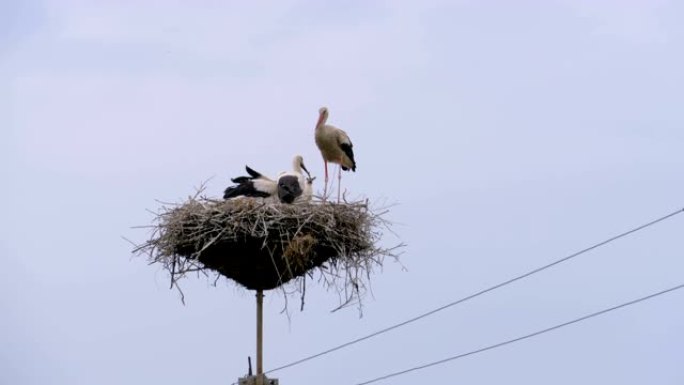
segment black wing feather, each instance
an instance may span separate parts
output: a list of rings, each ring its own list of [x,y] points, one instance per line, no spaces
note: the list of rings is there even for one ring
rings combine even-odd
[[[350,143],[340,143],[340,147],[350,160],[351,160],[352,164],[351,170],[355,172],[356,170],[356,163],[354,159],[353,148],[352,150],[353,145]],[[342,165],[342,169],[346,171],[350,169]]]
[[[252,169],[248,166],[246,164],[245,168],[248,174],[254,179],[262,177],[262,174]]]
[[[253,180],[261,177],[263,175],[247,166],[244,167],[250,176],[241,176],[230,179],[232,182],[238,185],[229,187],[224,191],[224,199],[234,198],[239,196],[254,197],[260,197],[265,198],[270,196],[269,193],[257,190],[254,185]]]
[[[250,181],[253,179],[250,177],[245,176],[241,176],[239,177],[233,178],[230,180],[234,183],[245,183]]]
[[[260,197],[265,198],[270,196],[270,194],[256,189],[255,190],[253,182],[247,181],[248,182],[241,183],[236,186],[232,186],[227,188],[224,192],[224,199],[228,199],[233,198],[240,196],[253,197]]]

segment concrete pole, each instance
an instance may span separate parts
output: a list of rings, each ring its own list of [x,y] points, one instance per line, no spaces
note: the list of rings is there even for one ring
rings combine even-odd
[[[263,290],[258,290],[256,295],[257,301],[257,352],[256,385],[264,385],[263,364]]]

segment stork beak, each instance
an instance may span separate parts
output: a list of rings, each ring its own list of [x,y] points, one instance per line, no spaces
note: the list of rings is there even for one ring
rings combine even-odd
[[[301,168],[306,172],[309,178],[311,178],[311,174],[310,173],[305,166],[303,162],[301,164]]]

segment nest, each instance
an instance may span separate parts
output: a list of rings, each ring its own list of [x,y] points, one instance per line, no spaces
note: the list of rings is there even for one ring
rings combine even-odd
[[[152,263],[159,263],[171,273],[171,287],[176,286],[178,279],[193,271],[211,271],[230,279],[249,290],[268,290],[277,288],[293,280],[301,282],[302,300],[305,278],[319,272],[319,279],[328,285],[337,287],[344,295],[342,299],[346,304],[359,295],[369,281],[373,268],[382,266],[384,256],[396,257],[394,250],[402,245],[387,249],[377,246],[384,229],[388,229],[388,222],[382,217],[388,210],[375,213],[370,209],[368,201],[346,202],[342,203],[318,202],[291,204],[275,203],[253,198],[236,199],[224,201],[195,196],[181,204],[165,204],[156,215],[150,240],[135,248],[136,253],[147,254]]]

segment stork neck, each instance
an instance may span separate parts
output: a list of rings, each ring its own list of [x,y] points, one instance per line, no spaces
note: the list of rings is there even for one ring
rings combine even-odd
[[[327,120],[327,113],[324,113],[320,114],[316,127],[317,130],[321,129],[325,124]]]

